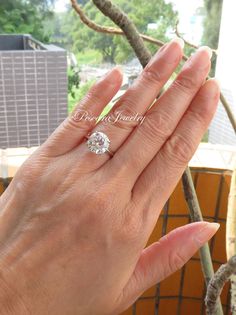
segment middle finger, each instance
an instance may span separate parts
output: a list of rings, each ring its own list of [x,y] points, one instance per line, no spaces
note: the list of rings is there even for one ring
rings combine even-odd
[[[113,164],[114,169],[120,169],[121,163],[125,163],[125,167],[122,168],[125,173],[129,170],[131,185],[135,182],[143,170],[151,161],[173,132],[196,94],[204,82],[208,73],[210,68],[211,50],[207,47],[201,47],[185,64],[181,72],[168,90],[157,100],[153,106],[147,113],[143,124],[137,127],[132,134],[118,151],[112,160],[106,165],[110,168]]]

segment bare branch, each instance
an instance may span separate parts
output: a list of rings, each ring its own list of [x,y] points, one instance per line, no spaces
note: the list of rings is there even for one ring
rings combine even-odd
[[[97,7],[104,15],[109,17],[115,24],[121,28],[139,60],[143,67],[145,67],[147,63],[148,63],[152,56],[148,49],[145,46],[143,40],[139,34],[134,24],[128,17],[124,12],[122,12],[120,8],[114,4],[109,0],[93,0],[93,2]]]
[[[188,41],[183,37],[179,31],[178,27],[179,23],[179,22],[177,19],[175,26],[175,32],[176,36],[182,39],[186,45],[187,45],[193,48],[197,49],[200,47]],[[211,49],[217,56],[217,50],[212,48]]]
[[[96,31],[97,32],[104,33],[112,35],[119,35],[123,36],[125,35],[123,31],[121,29],[113,27],[108,27],[102,26],[96,23],[89,19],[83,11],[79,4],[78,4],[76,0],[70,0],[72,5],[72,6],[79,16],[82,22],[90,28]],[[162,46],[165,44],[164,42],[154,38],[150,36],[148,36],[144,34],[140,34],[143,40],[161,47]]]
[[[105,27],[97,24],[89,19],[78,4],[76,0],[70,0],[72,5],[72,6],[79,16],[82,22],[90,28],[97,32],[104,33],[112,35],[118,35],[125,36],[124,32],[121,29],[113,27]],[[220,99],[224,108],[225,108],[227,114],[233,128],[236,134],[236,121],[230,106],[226,100],[223,94],[221,93]],[[139,34],[139,35],[143,40],[157,45],[161,47],[165,44],[164,42],[143,34]],[[184,40],[186,44],[187,44],[192,47],[197,48],[197,46],[193,44],[186,41],[180,34],[177,27],[178,26],[178,22],[177,22],[175,31],[176,35]],[[185,55],[183,55],[183,60],[187,61],[188,57]]]
[[[205,301],[206,306],[208,315],[215,315],[216,313],[216,302],[221,293],[224,286],[227,281],[229,280],[230,276],[236,272],[236,255],[232,257],[231,257],[227,263],[221,266],[210,281],[207,290]],[[232,306],[233,309],[236,306]]]
[[[235,133],[236,133],[236,120],[234,115],[224,95],[223,94],[222,92],[220,95],[220,100],[223,106],[224,107],[228,117],[230,121]]]
[[[179,21],[180,20],[177,20],[175,26],[175,33],[177,36],[178,37],[182,39],[183,39],[184,43],[191,47],[195,48],[196,49],[200,48],[198,46],[187,41],[180,33],[178,29]]]

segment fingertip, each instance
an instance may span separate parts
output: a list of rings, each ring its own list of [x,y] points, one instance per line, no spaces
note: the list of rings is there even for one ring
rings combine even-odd
[[[111,84],[117,84],[121,85],[121,84],[123,80],[123,71],[121,66],[119,65],[115,66],[110,72],[109,74],[108,72],[107,78]]]
[[[220,81],[216,78],[210,78],[207,82],[214,88],[217,93],[218,91],[218,94],[220,94],[221,86]]]
[[[207,46],[202,46],[200,47],[199,47],[197,51],[199,52],[200,51],[201,52],[202,51],[206,53],[207,53],[207,54],[210,60],[212,57],[212,55],[213,53],[211,48]]]
[[[209,98],[214,99],[218,99],[220,95],[220,85],[219,81],[215,78],[210,78],[212,79],[207,80],[201,88],[200,93],[201,95],[206,97]]]
[[[120,65],[116,65],[113,69],[113,71],[117,72],[117,75],[121,75],[119,76],[123,77],[123,67]]]
[[[171,42],[172,43],[177,43],[183,51],[185,44],[185,43],[183,39],[179,37],[176,37],[172,39]]]
[[[194,240],[197,242],[198,246],[201,246],[213,237],[217,231],[220,227],[220,224],[215,222],[212,223],[208,222],[204,222],[205,224],[196,231],[193,235]]]
[[[122,70],[120,66],[116,66],[110,70],[97,81],[96,85],[108,84],[113,87],[120,86],[123,80],[123,74]]]

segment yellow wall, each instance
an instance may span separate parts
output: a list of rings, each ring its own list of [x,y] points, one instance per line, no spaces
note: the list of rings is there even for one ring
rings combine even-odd
[[[186,266],[162,282],[159,287],[159,298],[155,297],[157,290],[157,285],[145,292],[135,305],[121,315],[172,315],[176,314],[187,315],[196,315],[205,314],[202,310],[205,291],[204,281],[198,254],[196,254],[186,265]],[[227,207],[227,203],[231,177],[231,172],[226,171],[193,169],[192,173],[196,187],[196,189],[203,215],[205,220],[218,222],[222,225],[217,233],[210,243],[212,247],[212,255],[214,262],[214,268],[218,269],[221,263],[226,262],[225,237],[225,223]],[[189,222],[188,210],[183,194],[181,181],[173,193],[169,201],[168,214],[167,222],[163,216],[165,211],[162,211],[162,216],[159,220],[149,240],[149,244],[158,240],[162,234],[163,224],[168,232],[177,227]],[[229,290],[229,285],[226,285],[222,294],[222,303],[226,306]],[[229,307],[224,306],[224,314],[230,314]],[[159,311],[155,313],[155,302]]]

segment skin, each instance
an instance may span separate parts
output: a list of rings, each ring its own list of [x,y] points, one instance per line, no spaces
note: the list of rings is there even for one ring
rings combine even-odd
[[[173,231],[149,247],[145,248],[148,239],[158,219],[161,209],[178,182],[185,168],[195,151],[215,112],[219,98],[219,87],[217,82],[212,79],[206,82],[206,77],[210,68],[210,53],[208,48],[202,48],[185,64],[181,72],[169,88],[156,101],[156,97],[179,63],[182,55],[181,41],[175,40],[164,46],[153,58],[131,88],[124,94],[114,107],[111,113],[112,118],[119,112],[128,116],[135,113],[146,116],[143,123],[120,121],[116,123],[106,123],[102,121],[95,125],[95,121],[81,119],[81,111],[88,111],[91,116],[98,116],[120,88],[123,77],[119,68],[114,69],[92,87],[87,95],[74,111],[34,153],[21,167],[0,200],[0,314],[35,315],[110,315],[119,314],[131,305],[145,290],[183,266],[198,249],[215,234],[219,224],[203,222],[188,224]],[[95,130],[104,131],[111,140],[111,150],[115,152],[112,158],[107,154],[97,155],[89,151],[84,137]]]

